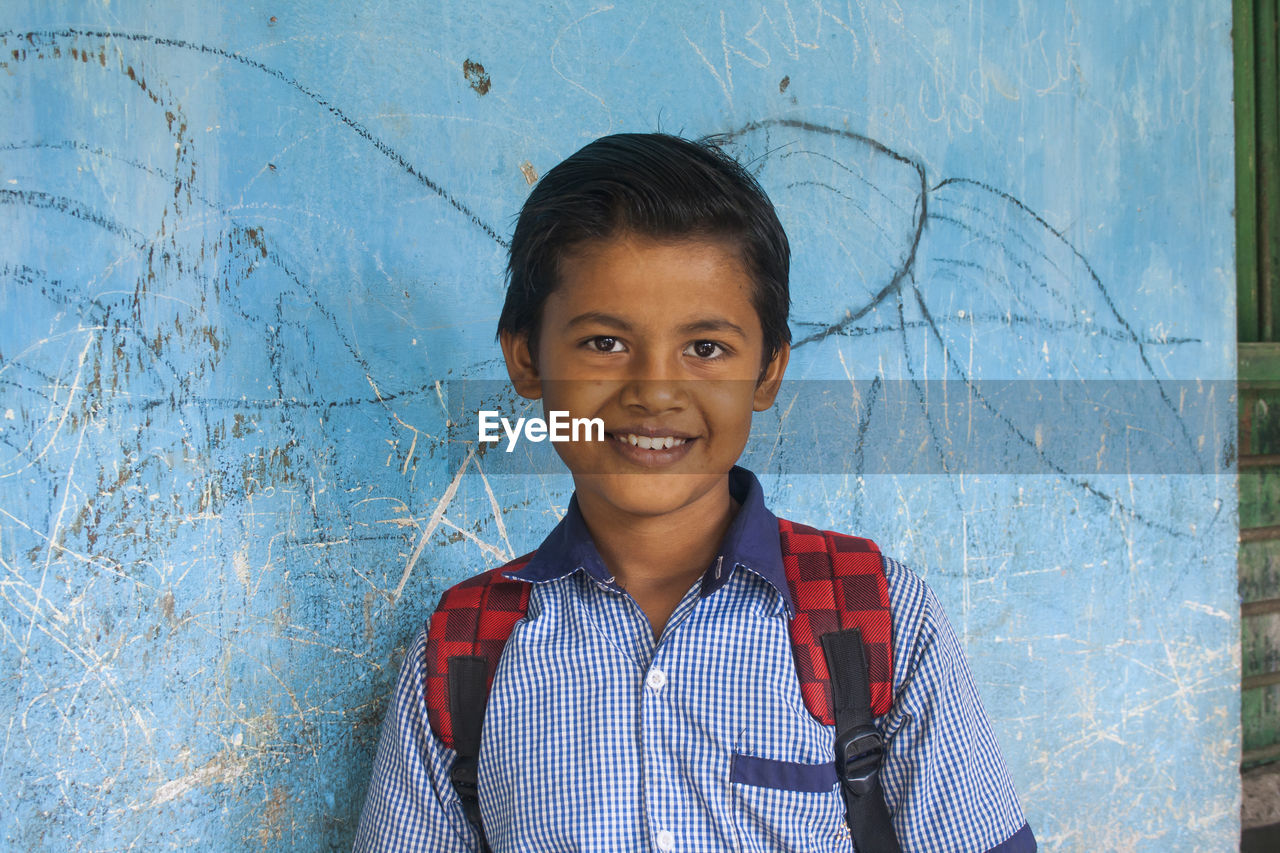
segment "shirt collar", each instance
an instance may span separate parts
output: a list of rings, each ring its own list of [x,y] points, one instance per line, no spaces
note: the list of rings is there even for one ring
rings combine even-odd
[[[729,491],[740,506],[703,578],[700,593],[703,597],[719,589],[738,568],[745,568],[762,579],[776,590],[790,614],[794,612],[782,560],[777,518],[765,505],[761,486],[753,473],[736,465],[729,473]],[[616,585],[591,539],[575,495],[570,501],[566,515],[549,534],[525,566],[506,575],[510,578],[532,582],[550,581],[581,569],[603,584]]]

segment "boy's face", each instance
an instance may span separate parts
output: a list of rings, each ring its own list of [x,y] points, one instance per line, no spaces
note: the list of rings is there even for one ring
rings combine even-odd
[[[559,285],[544,304],[535,363],[524,337],[505,334],[500,338],[513,384],[523,396],[543,399],[546,411],[568,411],[573,418],[602,418],[606,434],[603,442],[558,443],[553,445],[573,474],[581,505],[616,516],[657,516],[680,511],[701,502],[708,507],[727,501],[727,472],[739,458],[749,435],[752,413],[772,405],[790,353],[786,346],[763,367],[764,345],[761,325],[751,299],[753,283],[733,246],[713,240],[658,241],[631,233],[607,240],[589,243],[562,260]]]

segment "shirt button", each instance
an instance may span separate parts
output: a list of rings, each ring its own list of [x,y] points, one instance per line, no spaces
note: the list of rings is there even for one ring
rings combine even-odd
[[[662,689],[665,685],[667,681],[666,675],[661,669],[654,667],[649,670],[646,679],[647,686],[653,690],[657,691]],[[659,833],[659,838],[664,837]],[[666,834],[670,837],[670,832]],[[660,847],[662,842],[659,842]]]
[[[658,849],[664,853],[669,853],[675,848],[675,838],[673,833],[667,830],[657,832],[656,841]]]

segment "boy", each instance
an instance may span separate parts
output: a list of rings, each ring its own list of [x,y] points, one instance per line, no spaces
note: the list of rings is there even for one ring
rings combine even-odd
[[[817,850],[852,851],[844,788],[833,771],[835,730],[812,716],[802,695],[788,625],[796,613],[778,521],[765,506],[756,477],[735,465],[747,441],[752,414],[771,406],[788,363],[789,246],[769,199],[741,166],[711,145],[656,134],[625,134],[593,141],[541,178],[521,211],[511,246],[508,293],[499,323],[500,344],[516,391],[551,410],[604,420],[605,439],[554,445],[574,477],[575,493],[565,517],[534,554],[499,570],[496,589],[525,597],[525,611],[501,646],[501,665],[489,691],[478,755],[478,807],[468,791],[463,759],[432,730],[443,713],[441,691],[464,692],[437,663],[453,613],[436,614],[408,652],[383,731],[355,846],[357,850]],[[909,569],[875,554],[892,622],[892,706],[874,721],[885,748],[879,782],[902,850],[1034,852],[1035,848],[956,640],[933,594]],[[476,716],[451,704],[453,732]]]

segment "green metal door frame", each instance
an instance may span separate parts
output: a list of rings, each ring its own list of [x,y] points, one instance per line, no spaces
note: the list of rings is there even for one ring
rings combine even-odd
[[[1233,0],[1234,66],[1235,95],[1238,341],[1250,343],[1280,340],[1280,207],[1280,0]]]
[[[1238,486],[1241,532],[1238,565],[1241,596],[1243,765],[1247,766],[1280,759],[1280,416],[1280,0],[1233,0],[1234,68],[1235,87],[1238,368],[1240,417]]]

